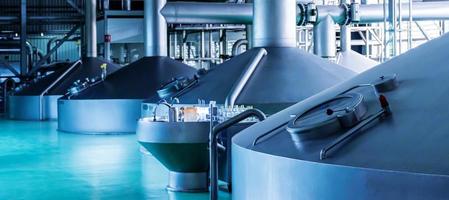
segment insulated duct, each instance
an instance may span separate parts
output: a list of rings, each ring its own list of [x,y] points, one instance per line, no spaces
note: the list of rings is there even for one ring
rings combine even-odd
[[[296,47],[296,16],[297,12],[296,7],[296,0],[254,0],[253,8],[254,12],[253,21],[253,47]]]
[[[86,32],[87,52],[87,57],[91,57],[93,58],[97,57],[97,37],[96,16],[96,0],[88,0],[86,1],[85,12],[85,24]]]
[[[249,24],[253,23],[253,12],[251,3],[241,4],[219,3],[190,3],[175,2],[169,3],[163,8],[162,12],[168,23],[175,24]],[[412,18],[416,21],[449,19],[449,2],[415,2],[412,8]],[[360,5],[359,11],[360,19],[359,23],[375,23],[384,21],[383,10],[383,4],[372,4],[370,5]],[[346,18],[345,8],[333,5],[317,5],[318,17],[318,22],[330,15],[336,24],[342,24]],[[402,20],[409,20],[409,4],[401,4],[403,12],[401,12]],[[274,11],[270,9],[266,18],[274,19]],[[298,10],[294,18],[300,20],[303,14]],[[289,5],[290,9],[296,9],[296,6]],[[284,4],[289,4],[290,0],[281,2]],[[272,0],[267,0],[264,4],[268,4]],[[386,14],[388,15],[388,10]]]
[[[144,0],[144,36],[145,56],[149,57],[152,56],[167,56],[167,23],[164,17],[162,16],[161,11],[166,4],[166,0]]]
[[[336,56],[336,36],[335,25],[333,19],[329,16],[327,16],[319,23],[314,26],[313,29],[314,50],[314,54],[324,58],[332,58]]]

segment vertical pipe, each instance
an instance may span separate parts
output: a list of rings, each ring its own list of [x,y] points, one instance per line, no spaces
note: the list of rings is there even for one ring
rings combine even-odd
[[[408,3],[408,13],[407,34],[407,49],[412,49],[412,41],[413,25],[412,27],[413,20],[413,16],[412,12],[413,8],[413,0],[409,0]]]
[[[346,51],[351,50],[351,31],[349,25],[341,25],[340,28],[340,42],[341,52],[345,52]],[[348,3],[348,0],[341,0],[341,3],[344,4]]]
[[[253,48],[253,25],[246,25],[246,38],[248,42],[247,49],[248,50],[252,48]],[[255,1],[251,0],[246,0],[246,3],[252,3]]]
[[[110,1],[108,0],[103,0],[103,10],[106,11],[104,10],[109,10],[110,6]]]
[[[314,54],[324,58],[332,58],[336,57],[336,50],[335,46],[336,42],[334,22],[331,16],[327,16],[317,24],[315,25],[313,29],[314,48]]]
[[[87,0],[86,2],[85,9],[86,7],[85,16],[86,37],[87,47],[87,57],[97,57],[97,42],[96,11],[96,0]]]
[[[399,35],[398,36],[398,53],[401,54],[402,54],[402,31],[403,33],[402,28],[402,5],[401,0],[398,0],[398,4],[397,2],[398,8],[398,29],[399,27],[398,31]]]
[[[27,43],[26,45],[27,35],[27,11],[26,0],[21,0],[20,3],[20,44],[21,48],[20,65],[20,71],[21,75],[26,75],[28,72],[28,57],[26,49]]]
[[[341,29],[340,38],[341,52],[343,52],[351,50],[351,34],[350,27],[346,25],[342,25],[340,31]]]
[[[186,52],[185,52],[187,49],[186,43],[187,39],[187,34],[186,30],[183,30],[182,33],[182,38],[181,53],[181,57],[184,63],[185,63],[186,59]]]
[[[201,60],[205,58],[205,33],[203,29],[200,34],[200,58],[199,60],[200,68],[203,68],[203,60]]]
[[[175,31],[173,33],[173,55],[174,53],[173,57],[176,59],[178,58],[177,56],[178,40],[178,33],[179,32]]]
[[[145,52],[145,56],[167,56],[167,24],[164,17],[162,16],[160,12],[165,5],[167,0],[144,0],[144,38]]]
[[[209,58],[213,58],[214,57],[213,42],[213,32],[211,29],[208,34],[209,37],[208,38],[209,41],[208,46],[209,52],[208,56]]]
[[[253,17],[253,47],[296,47],[296,19],[297,9],[296,0],[254,0],[253,9],[254,14]]]
[[[109,37],[108,24],[109,22],[107,14],[105,14],[104,17],[104,38],[103,36],[104,44],[104,59],[108,61],[110,61],[111,53],[111,41],[110,43],[109,39],[106,39],[106,35],[108,35]]]
[[[131,9],[131,0],[122,0],[122,10],[130,11]]]
[[[391,42],[392,54],[390,55],[395,56],[397,55],[396,50],[397,46],[396,41],[397,43],[397,16],[396,11],[397,11],[396,7],[397,1],[395,0],[388,0],[389,20],[390,25],[389,36],[389,42]]]
[[[228,55],[227,48],[228,48],[227,39],[227,31],[228,30],[225,29],[221,30],[221,36],[220,34],[221,44],[222,42],[221,47],[221,55]]]

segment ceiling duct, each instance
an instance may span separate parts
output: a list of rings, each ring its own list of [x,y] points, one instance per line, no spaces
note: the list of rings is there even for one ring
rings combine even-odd
[[[449,111],[446,104],[449,97],[448,60],[449,35],[447,34],[409,51],[328,90],[322,92],[294,105],[239,133],[233,140],[232,165],[233,188],[232,199],[281,199],[285,200],[302,199],[400,199],[406,196],[412,199],[444,199],[448,197],[449,171],[449,164],[444,161],[449,150],[449,127],[446,122],[449,117]],[[350,112],[343,113],[341,107]]]
[[[182,63],[166,57],[167,53],[167,25],[164,18],[161,16],[160,11],[167,1],[164,0],[145,0],[144,22],[145,33],[144,42],[146,55],[147,56],[122,68],[99,83],[67,95],[60,99],[58,105],[58,126],[59,130],[69,132],[93,134],[106,134],[135,133],[136,122],[140,115],[141,102],[156,93],[157,89],[162,85],[170,81],[174,78],[187,77],[192,77],[196,73],[195,69]]]
[[[170,170],[168,189],[176,191],[205,191],[208,187],[208,151],[209,131],[210,125],[208,117],[214,112],[209,106],[215,107],[219,113],[221,120],[252,107],[259,108],[269,115],[276,112],[353,76],[355,73],[340,66],[331,63],[297,48],[296,47],[296,0],[255,0],[254,5],[254,13],[253,40],[254,48],[229,60],[210,71],[186,91],[166,97],[154,96],[142,105],[142,118],[138,121],[137,131],[139,143],[144,147],[166,167]],[[230,177],[226,162],[226,152],[220,156],[223,165],[221,179],[229,182]],[[228,141],[233,134],[252,123],[244,123],[227,131]],[[224,148],[229,150],[229,143],[224,143]]]

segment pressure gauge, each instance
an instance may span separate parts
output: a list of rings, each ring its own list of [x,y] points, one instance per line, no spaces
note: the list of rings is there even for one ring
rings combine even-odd
[[[322,138],[339,132],[344,129],[352,127],[361,121],[367,110],[367,108],[365,104],[363,95],[356,93],[349,93],[340,95],[313,108],[297,116],[289,122],[286,129],[291,135],[294,141],[297,142],[310,139]]]

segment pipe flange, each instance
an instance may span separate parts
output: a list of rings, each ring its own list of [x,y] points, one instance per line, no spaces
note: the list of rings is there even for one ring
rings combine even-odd
[[[316,4],[312,3],[308,3],[306,6],[305,18],[306,23],[316,24],[318,16],[318,12]]]
[[[351,20],[352,24],[354,22],[360,22],[360,14],[359,10],[360,8],[360,4],[358,3],[351,3],[350,5],[350,9],[349,16]]]
[[[344,19],[341,25],[348,25],[350,24],[352,20],[351,19],[351,15],[350,17],[351,13],[350,6],[349,4],[340,4],[340,7],[344,10],[345,16],[344,14]]]
[[[300,18],[301,19],[297,20],[297,26],[302,26],[306,25],[306,18],[307,12],[306,14],[307,10],[307,5],[303,4],[298,4],[297,6],[297,10],[299,10],[299,14]]]

